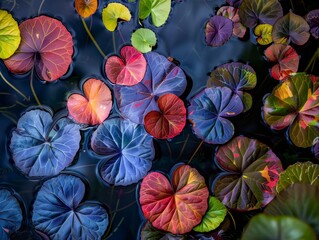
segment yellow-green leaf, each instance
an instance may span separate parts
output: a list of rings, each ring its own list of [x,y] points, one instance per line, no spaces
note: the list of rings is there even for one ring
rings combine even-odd
[[[257,42],[262,45],[267,45],[271,43],[272,41],[272,25],[268,24],[260,24],[255,28],[254,33],[258,38],[257,37]]]
[[[139,18],[143,20],[149,16],[150,14],[151,16],[153,25],[157,27],[161,26],[165,23],[168,18],[169,14],[171,10],[171,0],[140,0],[139,7]]]
[[[131,14],[128,8],[124,5],[120,3],[109,3],[106,8],[103,9],[102,14],[102,20],[105,26],[109,31],[113,31],[116,29],[118,21],[130,21],[131,17]]]

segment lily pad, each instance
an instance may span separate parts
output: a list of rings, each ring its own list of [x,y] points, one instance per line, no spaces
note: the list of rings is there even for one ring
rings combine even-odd
[[[112,118],[114,119],[107,120],[97,128],[97,130],[93,133],[91,141],[91,147],[95,153],[99,154],[103,161],[100,163],[99,172],[102,178],[106,183],[125,186],[137,182],[144,177],[151,168],[155,153],[152,137],[148,135],[143,126],[134,123],[128,120],[123,120],[119,118]]]
[[[97,202],[82,202],[85,194],[85,183],[78,177],[66,174],[62,174],[58,176],[45,181],[37,194],[33,207],[32,221],[36,230],[41,232],[48,236],[53,240],[57,240],[66,239],[70,240],[87,239],[101,239],[107,228],[108,224],[108,215],[105,209]]]
[[[303,73],[299,73],[288,77],[284,82],[279,84],[273,89],[272,93],[265,98],[263,110],[264,120],[273,130],[280,130],[289,127],[288,131],[290,139],[294,145],[304,148],[311,147],[315,138],[319,135],[319,117],[318,113],[319,105],[319,98],[318,79],[312,77]]]
[[[228,18],[221,16],[212,16],[206,24],[205,31],[206,41],[207,45],[215,47],[221,46],[225,44],[230,38],[232,36],[233,28],[233,22]]]
[[[224,204],[231,209],[244,210],[244,211],[257,209],[266,205],[273,199],[276,193],[276,189],[275,188],[279,179],[279,175],[283,169],[279,159],[268,146],[262,143],[257,140],[248,138],[243,136],[239,136],[234,138],[225,145],[219,147],[215,155],[217,164],[226,172],[222,174],[218,177],[213,185],[215,196]]]
[[[107,85],[102,81],[98,79],[90,78],[84,82],[83,87],[84,96],[80,94],[76,93],[70,95],[67,102],[67,106],[69,113],[70,117],[77,122],[83,124],[93,125],[100,124],[108,117],[112,108],[112,97],[111,92]]]
[[[140,0],[139,5],[139,18],[143,20],[147,18],[150,14],[151,16],[153,25],[157,27],[164,25],[168,18],[169,14],[171,10],[171,0]]]
[[[289,13],[279,19],[278,20],[273,26],[272,37],[274,42],[277,43],[288,44],[291,42],[297,45],[304,45],[308,40],[310,36],[309,32],[310,28],[306,20],[302,17],[293,13],[291,10]]]
[[[271,43],[272,43],[272,29],[273,29],[272,25],[268,24],[261,24],[257,25],[254,31],[254,33],[257,37],[257,42],[262,45],[267,45]]]
[[[81,139],[80,132],[80,126],[73,123],[67,118],[53,119],[51,114],[48,111],[37,109],[28,111],[18,120],[17,128],[13,130],[10,146],[13,160],[18,169],[30,177],[39,177],[52,176],[58,174],[65,168],[71,164],[79,148],[79,144]]]
[[[139,29],[138,29],[132,33],[131,42],[134,47],[139,51],[143,53],[145,53],[150,52],[155,45],[156,45],[157,39],[155,34],[152,30],[145,28],[141,28]]]
[[[107,30],[111,31],[112,32],[115,30],[118,24],[118,21],[130,21],[131,19],[131,14],[128,8],[124,5],[120,3],[110,3],[103,9],[102,14],[102,20]]]
[[[131,86],[136,84],[140,82],[143,78],[145,74],[146,70],[146,61],[143,55],[132,46],[124,46],[121,50],[121,58],[114,56],[109,57],[106,62],[105,66],[105,70],[107,77],[112,83],[117,84]]]
[[[235,116],[239,114],[243,111],[243,104],[240,98],[237,94],[233,94],[232,89],[225,87],[219,87],[215,88],[211,87],[212,88],[206,88],[192,98],[190,102],[190,106],[188,108],[188,118],[191,122],[195,133],[199,138],[208,143],[215,144],[222,144],[230,140],[234,133],[234,127],[232,123],[226,118]]]
[[[4,61],[7,68],[14,74],[25,74],[34,68],[39,78],[42,80],[51,82],[56,80],[66,74],[72,61],[72,57],[74,50],[72,37],[70,33],[62,23],[61,21],[47,16],[41,16],[23,21],[19,26],[21,37],[21,43],[14,55]]]
[[[183,234],[192,230],[192,228],[199,224],[204,216],[208,206],[207,202],[209,193],[205,183],[205,179],[199,174],[197,170],[187,165],[183,165],[176,168],[173,172],[170,178],[171,182],[162,174],[158,172],[149,173],[142,181],[139,193],[139,200],[144,216],[151,222],[153,226],[161,230],[168,231],[174,234]]]
[[[299,56],[293,47],[283,44],[273,44],[267,48],[264,53],[266,57],[269,61],[277,63],[272,68],[270,73],[273,78],[277,80],[282,80],[286,79],[289,75],[296,73],[298,71],[299,63]]]
[[[11,57],[18,48],[21,41],[20,32],[18,25],[18,24],[11,14],[4,10],[0,10],[0,59],[5,59]]]
[[[84,18],[88,18],[89,17],[95,13],[98,7],[98,0],[75,0],[75,8],[77,12],[80,16]]]
[[[165,232],[157,229],[152,226],[150,222],[146,221],[148,222],[144,223],[143,224],[140,235],[140,239],[143,240],[182,240],[186,240],[185,236],[183,235],[175,235],[168,232]]]
[[[310,27],[310,32],[312,36],[316,39],[318,39],[319,37],[319,9],[318,9],[310,11],[306,16],[305,19],[306,20]]]

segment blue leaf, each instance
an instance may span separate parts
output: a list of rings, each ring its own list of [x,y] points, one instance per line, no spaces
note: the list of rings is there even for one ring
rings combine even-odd
[[[117,118],[107,120],[101,125],[97,129],[93,134],[91,141],[91,146],[94,152],[103,156],[103,160],[100,165],[101,165],[99,170],[102,177],[107,183],[117,185],[123,185],[123,186],[135,183],[144,177],[151,168],[153,159],[155,154],[152,138],[145,130],[143,126],[134,123],[128,120],[124,120]]]
[[[143,124],[144,115],[151,111],[159,111],[156,102],[157,98],[162,95],[168,93],[172,93],[179,96],[185,91],[187,83],[185,74],[181,69],[161,55],[155,52],[150,52],[144,55],[147,61],[147,69],[143,80],[139,83],[133,86],[128,86],[114,85],[114,91],[117,102],[122,115],[127,118],[136,123]]]
[[[101,239],[107,228],[108,222],[108,215],[105,209],[100,204],[91,202],[85,202],[81,203],[85,193],[85,186],[83,182],[80,178],[70,175],[62,174],[58,176],[47,180],[40,189],[33,206],[33,212],[32,221],[37,231],[39,231],[49,236],[50,238],[59,240],[64,239],[75,239]]]
[[[31,177],[52,176],[59,173],[73,161],[75,155],[79,148],[79,143],[81,138],[80,133],[80,126],[73,123],[66,118],[62,118],[55,122],[49,112],[42,110],[32,110],[27,112],[19,119],[17,127],[13,132],[11,140],[10,148],[15,165],[25,174]]]

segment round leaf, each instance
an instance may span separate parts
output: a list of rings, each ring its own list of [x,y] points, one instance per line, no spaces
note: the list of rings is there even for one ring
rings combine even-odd
[[[159,97],[158,101],[157,101],[160,112],[156,111],[152,111],[147,114],[144,119],[144,123],[146,131],[156,138],[161,139],[165,139],[172,138],[176,136],[181,133],[185,125],[186,121],[186,109],[182,100],[179,99],[176,95],[172,94],[166,94]]]
[[[185,237],[182,235],[174,235],[170,233],[159,230],[153,227],[150,222],[146,221],[148,222],[144,223],[143,224],[140,235],[140,239],[143,240],[181,240],[185,240]]]
[[[98,5],[98,0],[75,0],[75,7],[77,12],[81,17],[86,18],[90,17],[92,15],[96,12]]]
[[[205,30],[206,42],[209,46],[217,47],[223,45],[229,40],[232,35],[233,27],[233,22],[229,19],[225,17],[221,16],[212,16],[206,24]]]
[[[73,43],[71,34],[59,20],[46,16],[41,16],[26,20],[19,25],[22,40],[17,52],[9,58],[4,61],[7,68],[14,74],[24,74],[35,68],[37,74],[41,80],[50,81],[56,80],[66,74],[72,61],[73,49]]]
[[[125,186],[137,182],[145,176],[152,166],[152,161],[155,155],[155,152],[153,144],[152,137],[148,135],[142,125],[136,124],[128,120],[124,120],[117,118],[107,120],[101,125],[97,129],[92,135],[91,146],[94,152],[100,155],[103,159],[99,171],[102,177],[108,184],[121,185]]]
[[[131,40],[132,45],[139,51],[143,53],[145,53],[150,52],[155,45],[156,45],[156,41],[157,41],[155,33],[151,30],[146,28],[139,28],[141,29],[137,29],[132,35]]]
[[[105,70],[107,77],[112,83],[117,84],[131,86],[136,84],[140,82],[143,78],[145,74],[146,70],[146,61],[143,55],[139,52],[132,46],[124,46],[121,50],[121,58],[114,56],[109,57],[106,62],[105,66]]]
[[[93,125],[100,124],[108,117],[110,112],[112,108],[112,98],[111,91],[105,83],[98,79],[90,78],[83,83],[83,87],[84,97],[80,94],[75,93],[69,96],[67,103],[67,107],[69,112],[70,117],[79,123]]]
[[[254,33],[257,37],[257,42],[262,45],[267,45],[271,43],[272,43],[272,29],[273,29],[272,25],[268,24],[261,24],[257,25],[254,31]]]
[[[113,32],[116,28],[119,20],[120,21],[130,21],[131,17],[131,15],[129,9],[124,5],[120,3],[109,3],[106,8],[103,9],[102,14],[102,20],[107,30]]]
[[[157,27],[163,26],[168,18],[169,14],[171,10],[171,0],[140,0],[139,5],[139,18],[143,20],[149,16],[150,14],[151,16],[153,25]]]
[[[18,25],[18,24],[14,19],[11,14],[4,10],[0,10],[0,59],[4,59],[8,58],[14,54],[14,53],[18,48],[21,41],[20,32]]]
[[[207,202],[209,194],[208,190],[205,184],[205,179],[199,174],[197,170],[187,165],[182,165],[175,169],[171,177],[172,181],[171,184],[163,174],[157,172],[153,172],[147,175],[143,180],[141,184],[140,191],[139,200],[144,216],[151,222],[153,226],[161,230],[168,231],[174,234],[183,234],[192,230],[192,228],[200,223],[207,209]]]
[[[252,210],[257,209],[266,205],[273,199],[276,193],[275,188],[279,178],[279,174],[282,170],[281,162],[268,146],[262,143],[257,140],[248,138],[243,136],[240,136],[233,139],[225,145],[219,147],[216,153],[216,162],[228,174],[221,174],[217,179],[213,187],[215,196],[229,208],[240,210]]]
[[[310,27],[310,32],[312,36],[316,39],[318,39],[319,37],[319,9],[315,9],[317,10],[313,10],[308,13],[305,18]]]

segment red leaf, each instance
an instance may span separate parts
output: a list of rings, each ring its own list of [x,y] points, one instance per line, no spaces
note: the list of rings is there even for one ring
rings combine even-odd
[[[182,165],[175,170],[172,175],[172,185],[163,174],[157,172],[153,172],[149,174],[143,179],[140,190],[140,196],[139,200],[144,215],[152,224],[156,228],[176,234],[183,234],[192,230],[192,228],[200,223],[208,207],[208,199],[209,193],[205,183],[205,179],[199,174],[197,170],[187,165]]]
[[[71,34],[60,21],[50,17],[44,16],[40,16],[32,19],[29,19],[23,22],[19,26],[22,40],[18,49],[14,55],[4,61],[7,68],[12,72],[16,74],[23,74],[29,72],[34,66],[39,79],[47,81],[53,81],[58,79],[63,76],[67,72],[72,61],[73,49],[73,43]]]
[[[105,66],[105,70],[107,77],[111,82],[115,84],[132,86],[140,82],[143,78],[145,74],[146,70],[146,61],[142,53],[141,53],[131,46],[124,46],[121,50],[121,55],[122,59],[116,56],[112,56],[107,59]]]
[[[155,137],[159,139],[165,139],[172,138],[180,134],[184,127],[186,122],[186,109],[184,105],[183,101],[173,94],[166,94],[159,97],[158,102],[158,106],[161,112],[156,111],[152,111],[147,114],[144,119],[145,128],[148,133]]]
[[[105,83],[100,80],[91,78],[86,81],[83,86],[84,96],[77,94],[73,94],[68,98],[67,105],[70,116],[77,122],[83,124],[95,125],[96,124],[101,124],[108,116],[112,107],[112,99],[111,92]]]

